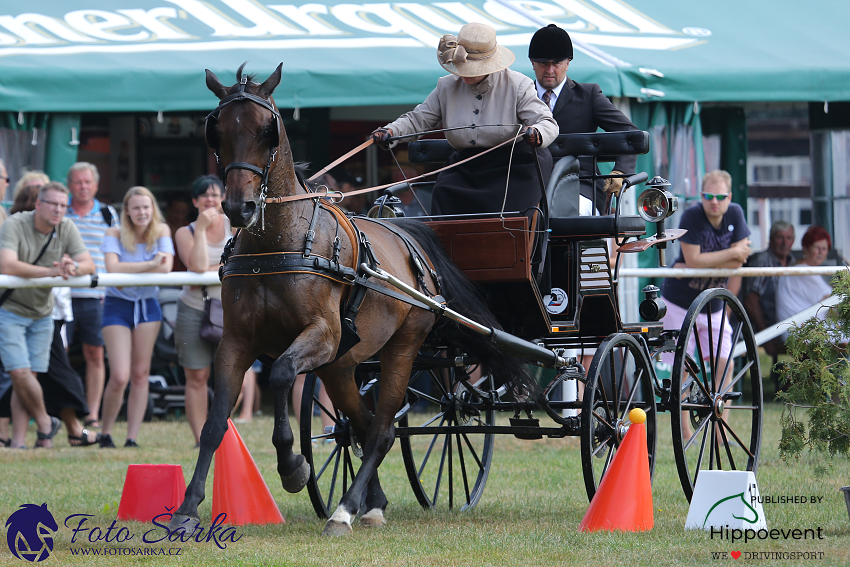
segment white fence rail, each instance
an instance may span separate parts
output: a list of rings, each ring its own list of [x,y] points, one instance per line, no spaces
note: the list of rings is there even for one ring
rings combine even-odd
[[[746,277],[790,275],[794,276],[807,275],[833,275],[839,272],[848,270],[848,266],[822,266],[813,267],[742,268],[738,269],[699,269],[653,268],[621,269],[619,273],[621,278],[636,277],[656,278],[661,277],[721,277],[742,276]],[[221,284],[216,272],[195,273],[191,272],[173,272],[161,274],[99,274],[95,285],[111,287],[142,286],[169,286],[198,285],[213,286]],[[74,287],[83,288],[93,287],[94,276],[81,276],[64,280],[58,277],[29,279],[5,275],[0,275],[0,288]],[[756,342],[760,345],[786,332],[791,324],[803,322],[816,315],[819,310],[837,304],[839,300],[835,295],[807,309],[756,334]],[[745,350],[743,343],[738,343],[732,356],[740,356]]]

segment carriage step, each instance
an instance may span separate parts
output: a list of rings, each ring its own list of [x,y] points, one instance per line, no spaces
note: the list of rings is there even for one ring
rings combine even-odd
[[[741,398],[743,394],[742,392],[728,392],[722,396],[724,401],[736,400]]]
[[[533,418],[521,418],[511,417],[509,420],[513,428],[518,428],[518,430],[514,432],[514,436],[519,439],[526,440],[531,440],[542,439],[543,436],[541,432],[534,430],[539,428],[539,419]]]

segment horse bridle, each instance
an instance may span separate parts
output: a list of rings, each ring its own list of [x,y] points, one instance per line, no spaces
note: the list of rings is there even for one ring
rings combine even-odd
[[[227,177],[230,170],[239,169],[250,171],[261,178],[260,204],[262,217],[264,222],[264,212],[268,189],[268,178],[271,166],[276,159],[277,149],[279,145],[282,119],[276,107],[271,101],[257,96],[245,91],[247,84],[248,78],[243,76],[237,86],[238,91],[223,98],[220,103],[205,119],[205,139],[207,143],[214,151],[215,158],[219,168],[221,177],[226,187]],[[218,154],[219,144],[216,128],[221,110],[230,103],[245,100],[258,104],[271,112],[274,122],[274,132],[270,143],[271,147],[267,163],[262,169],[252,164],[244,162],[231,162],[223,168]]]

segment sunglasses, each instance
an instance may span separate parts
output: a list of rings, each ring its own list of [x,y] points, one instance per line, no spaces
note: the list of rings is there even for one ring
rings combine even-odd
[[[731,195],[727,194],[715,194],[704,192],[703,191],[702,195],[705,200],[708,201],[715,199],[718,201],[723,201]]]

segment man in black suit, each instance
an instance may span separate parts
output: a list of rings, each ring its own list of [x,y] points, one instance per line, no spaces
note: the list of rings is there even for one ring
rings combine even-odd
[[[528,55],[535,73],[538,96],[549,106],[562,134],[596,132],[599,127],[606,131],[638,130],[636,126],[604,96],[599,85],[594,83],[578,83],[567,77],[567,71],[573,56],[573,48],[569,33],[553,24],[535,32],[530,43]],[[622,185],[622,178],[597,180],[595,190],[589,181],[582,181],[581,194],[594,201],[594,207],[604,215],[607,193],[618,193]],[[636,155],[618,156],[612,173],[635,173]],[[582,176],[593,174],[593,159],[588,157],[579,159]]]

